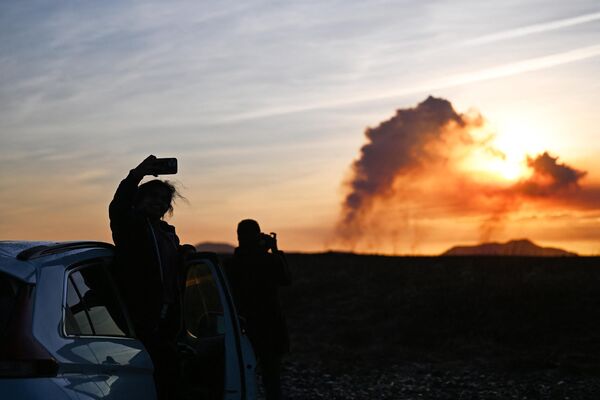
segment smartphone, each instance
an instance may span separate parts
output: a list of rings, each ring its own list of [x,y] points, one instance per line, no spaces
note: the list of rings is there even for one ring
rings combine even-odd
[[[178,169],[178,164],[176,158],[157,158],[154,163],[154,171],[156,175],[163,175],[176,174]]]

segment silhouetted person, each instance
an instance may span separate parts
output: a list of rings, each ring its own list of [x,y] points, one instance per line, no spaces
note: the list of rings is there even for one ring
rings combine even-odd
[[[258,222],[247,218],[238,224],[237,232],[239,245],[235,250],[233,257],[226,262],[226,270],[233,292],[239,314],[246,319],[247,333],[253,345],[262,372],[266,398],[268,400],[281,399],[281,358],[289,349],[289,339],[286,325],[279,301],[278,286],[291,284],[290,273],[283,252],[279,251],[275,234],[269,235],[262,234]]]
[[[175,339],[181,327],[181,300],[184,283],[183,256],[194,248],[189,245],[181,246],[174,227],[162,220],[164,214],[172,212],[174,197],[179,195],[175,187],[167,181],[151,180],[137,187],[145,175],[156,175],[156,157],[149,156],[128,174],[120,184],[109,207],[110,225],[116,250],[116,260],[113,272],[132,320],[137,335],[148,351],[154,364],[154,376],[159,400],[175,398],[178,369],[178,362]]]

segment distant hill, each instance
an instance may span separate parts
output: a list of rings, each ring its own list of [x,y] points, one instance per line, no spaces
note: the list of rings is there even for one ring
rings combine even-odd
[[[235,247],[233,245],[226,243],[207,242],[203,242],[195,245],[197,251],[212,252],[219,254],[233,254]]]
[[[556,248],[546,247],[539,246],[527,239],[522,239],[518,240],[514,240],[503,243],[492,242],[471,246],[455,246],[443,253],[442,256],[458,256],[481,255],[519,256],[545,256],[550,257],[573,256],[577,256],[577,254]]]

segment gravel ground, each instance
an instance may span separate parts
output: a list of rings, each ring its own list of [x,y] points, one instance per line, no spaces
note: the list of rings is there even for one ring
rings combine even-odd
[[[343,399],[347,400],[378,399],[491,399],[554,399],[575,400],[600,399],[600,377],[589,373],[583,374],[563,371],[559,368],[513,372],[502,371],[498,369],[461,364],[447,365],[423,364],[412,363],[392,366],[384,370],[371,369],[367,372],[340,373],[336,374],[317,367],[310,367],[289,361],[284,365],[283,382],[284,392],[289,400],[314,399]]]

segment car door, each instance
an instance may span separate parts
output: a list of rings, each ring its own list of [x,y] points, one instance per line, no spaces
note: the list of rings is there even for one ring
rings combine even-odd
[[[68,347],[88,349],[94,357],[86,372],[89,382],[93,382],[98,391],[94,397],[106,399],[156,399],[153,377],[153,366],[151,360],[142,343],[135,339],[125,309],[107,268],[110,260],[97,259],[80,263],[68,270],[66,275],[64,304],[63,331],[64,337],[73,340]],[[89,394],[89,390],[81,390]]]
[[[185,288],[183,299],[183,314],[184,328],[180,337],[179,344],[182,362],[182,371],[185,382],[186,396],[190,398],[237,400],[252,400],[256,398],[255,373],[255,359],[248,340],[240,327],[234,303],[218,259],[214,253],[198,253],[187,261]]]

